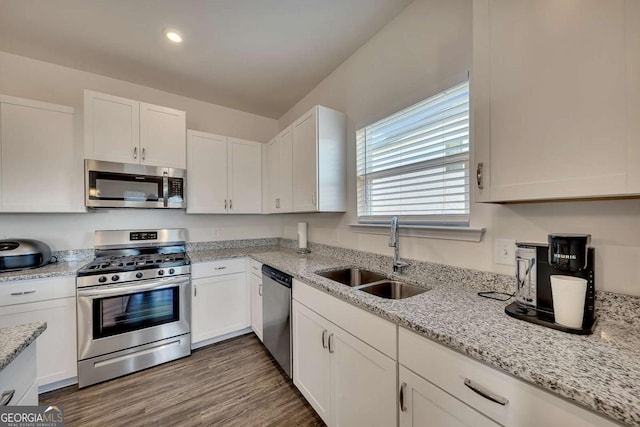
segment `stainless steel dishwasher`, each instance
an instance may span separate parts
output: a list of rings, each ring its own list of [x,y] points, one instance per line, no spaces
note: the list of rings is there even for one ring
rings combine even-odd
[[[291,323],[291,294],[292,277],[264,264],[262,268],[263,280],[263,342],[265,346],[287,375],[291,378],[292,368]]]

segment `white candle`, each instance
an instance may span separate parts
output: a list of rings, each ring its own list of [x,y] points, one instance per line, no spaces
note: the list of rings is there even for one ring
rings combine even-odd
[[[307,223],[305,222],[299,222],[298,225],[298,245],[300,249],[306,249],[307,247]]]

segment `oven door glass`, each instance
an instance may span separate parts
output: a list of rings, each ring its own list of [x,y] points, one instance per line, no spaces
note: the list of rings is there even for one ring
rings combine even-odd
[[[97,339],[130,332],[179,320],[179,294],[180,286],[158,289],[120,296],[112,296],[93,300],[93,340]]]
[[[88,199],[93,200],[128,201],[145,202],[156,202],[163,199],[163,178],[156,176],[129,174],[95,171],[90,171],[89,176]]]

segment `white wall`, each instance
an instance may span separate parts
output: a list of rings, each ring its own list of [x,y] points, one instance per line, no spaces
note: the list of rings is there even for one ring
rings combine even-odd
[[[345,112],[348,118],[348,214],[293,215],[284,217],[284,237],[296,238],[296,223],[301,220],[308,221],[311,241],[391,255],[393,250],[387,247],[387,236],[355,233],[348,226],[356,221],[355,130],[388,114],[427,97],[456,82],[470,68],[472,44],[471,25],[472,0],[416,0],[307,95],[280,119],[280,128],[284,128],[314,104],[320,104]],[[401,256],[507,274],[513,274],[513,268],[494,264],[494,239],[499,238],[544,242],[549,232],[582,232],[592,234],[592,242],[597,254],[596,265],[597,289],[640,295],[640,200],[609,201],[508,205],[490,205],[474,204],[471,209],[471,226],[488,228],[482,243],[475,243],[419,238],[401,238]]]
[[[244,112],[99,75],[7,53],[0,51],[0,93],[25,98],[72,106],[76,111],[77,142],[81,151],[83,99],[83,92],[85,88],[183,110],[187,112],[187,127],[194,129],[263,142],[268,141],[277,131],[278,124],[276,120]],[[191,241],[201,241],[264,237],[277,237],[282,233],[281,218],[261,216],[187,215],[182,211],[127,210],[102,210],[83,214],[0,214],[0,237],[19,237],[40,239],[48,243],[56,250],[93,247],[93,231],[97,229],[117,229],[151,227],[187,227]]]

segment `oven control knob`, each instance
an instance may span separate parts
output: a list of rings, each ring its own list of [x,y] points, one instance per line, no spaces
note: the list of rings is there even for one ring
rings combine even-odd
[[[118,281],[120,277],[117,275],[113,275],[111,278],[112,281]]]
[[[168,270],[169,274],[173,274],[175,273],[175,269],[172,268]]]
[[[159,270],[157,274],[160,276],[164,275],[164,270]]]
[[[101,284],[102,283],[106,282],[107,278],[105,276],[101,276],[98,280]]]
[[[138,272],[137,274],[136,272],[136,278],[140,279],[141,278],[143,277],[143,273],[142,272]]]

